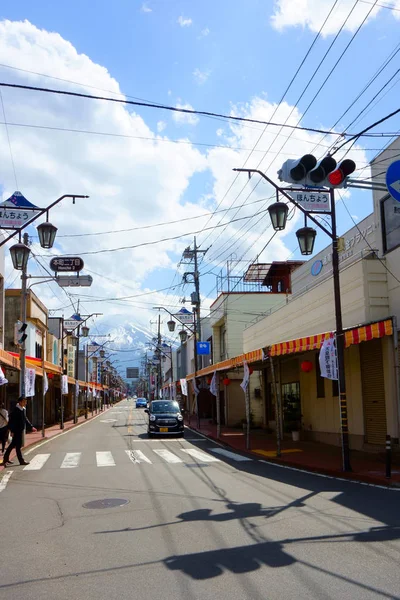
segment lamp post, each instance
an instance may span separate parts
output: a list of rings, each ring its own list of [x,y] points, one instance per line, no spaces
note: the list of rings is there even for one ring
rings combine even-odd
[[[23,333],[20,345],[20,372],[19,395],[24,397],[26,389],[25,384],[26,360],[26,334],[25,334],[27,314],[27,299],[28,295],[27,286],[27,267],[30,254],[29,241],[29,237],[27,233],[23,233],[23,241],[13,245],[10,249],[10,253],[13,265],[16,270],[22,271],[21,276],[21,317]],[[39,241],[42,247],[48,249],[53,246],[55,239],[57,228],[48,222],[40,224],[38,228]]]
[[[336,328],[336,342],[340,404],[342,459],[343,470],[347,472],[351,471],[350,456],[348,422],[344,351],[344,336],[342,316],[339,267],[339,257],[334,188],[329,188],[330,202],[330,211],[324,210],[324,214],[331,217],[331,232],[309,213],[318,213],[318,210],[307,211],[288,194],[284,189],[280,187],[261,171],[256,169],[237,168],[233,170],[251,173],[257,173],[275,188],[278,200],[268,208],[274,230],[279,232],[285,228],[288,211],[287,204],[278,201],[279,194],[283,195],[305,215],[305,226],[296,232],[299,243],[300,250],[303,255],[309,255],[313,252],[316,230],[307,226],[307,219],[311,220],[316,226],[327,234],[332,239],[332,269],[334,293]],[[318,190],[327,192],[326,188]]]

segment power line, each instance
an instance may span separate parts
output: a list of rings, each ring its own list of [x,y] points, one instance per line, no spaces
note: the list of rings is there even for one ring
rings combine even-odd
[[[176,107],[145,102],[132,101],[124,99],[119,99],[102,96],[98,96],[63,90],[46,88],[35,86],[31,86],[19,84],[15,84],[0,82],[0,87],[16,89],[20,89],[45,93],[95,100],[99,100],[111,102],[159,109],[188,114],[194,114],[204,116],[212,116],[234,121],[255,123],[280,127],[285,127],[294,130],[298,130],[319,133],[335,134],[335,132],[314,128],[302,127],[295,125],[275,123],[268,121],[247,118],[208,111],[195,110]],[[349,133],[340,134],[345,137],[356,135]],[[357,134],[358,138],[363,133]]]
[[[0,98],[4,120],[3,124],[5,125],[6,133],[9,149],[11,162],[15,181],[16,189],[18,189],[18,183],[15,165],[12,149],[9,133],[4,104],[3,100],[3,96],[1,90],[0,91]]]

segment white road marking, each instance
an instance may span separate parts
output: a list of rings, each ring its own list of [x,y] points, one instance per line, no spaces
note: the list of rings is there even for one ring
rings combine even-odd
[[[102,419],[104,420],[100,420],[100,422],[107,423],[117,422],[117,419]]]
[[[213,452],[227,457],[238,462],[252,461],[253,459],[249,457],[243,456],[227,450],[222,448],[210,448],[209,450]]]
[[[152,464],[151,460],[142,452],[139,450],[126,450],[126,452],[128,456],[133,463],[141,463],[146,462],[144,463]]]
[[[60,468],[74,468],[79,466],[80,458],[81,458],[81,454],[82,453],[79,452],[75,453],[66,453],[66,454]]]
[[[11,476],[13,472],[14,471],[7,471],[0,481],[0,492],[4,491]]]
[[[154,452],[166,461],[166,462],[171,463],[179,463],[183,462],[180,458],[168,450],[164,449],[154,449]]]
[[[29,465],[25,466],[23,470],[40,470],[44,465],[46,463],[50,456],[50,454],[38,454],[32,458]]]
[[[100,452],[96,452],[96,458],[97,466],[100,467],[104,467],[115,466],[115,462],[111,452],[109,451],[104,451]]]
[[[184,452],[195,458],[200,461],[205,463],[210,462],[220,462],[220,459],[217,458],[213,456],[207,454],[201,451],[194,449],[180,449]]]

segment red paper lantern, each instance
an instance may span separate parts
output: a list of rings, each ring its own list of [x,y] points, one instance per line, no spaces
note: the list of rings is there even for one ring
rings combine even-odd
[[[306,373],[311,372],[313,368],[313,363],[310,361],[303,361],[301,364],[301,370]]]
[[[208,377],[207,380],[208,385],[210,385],[212,380],[212,377]]]
[[[251,367],[249,367],[249,374],[252,375],[254,371],[255,370]]]
[[[226,386],[228,386],[230,384],[231,380],[227,377],[226,376],[223,380],[223,384]]]
[[[52,373],[47,373],[47,375],[48,379],[52,379],[54,378],[54,374]]]

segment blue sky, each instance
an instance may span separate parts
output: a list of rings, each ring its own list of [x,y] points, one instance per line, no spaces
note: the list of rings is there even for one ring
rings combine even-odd
[[[94,88],[161,103],[265,119],[269,118],[333,4],[333,0],[229,0],[208,1],[125,0],[86,2],[73,0],[67,3],[21,1],[1,5],[0,14],[6,41],[0,46],[0,64],[49,75],[50,79],[1,66],[1,80],[97,93]],[[91,202],[76,213],[66,208],[58,212],[64,234],[106,231],[200,215],[219,206],[227,208],[262,198],[262,185],[251,195],[251,184],[239,195],[244,179],[226,194],[233,180],[232,166],[242,166],[262,130],[262,126],[231,126],[225,121],[207,118],[178,121],[170,112],[145,108],[118,109],[97,102],[41,97],[32,92],[2,90],[8,122],[163,138],[162,142],[137,141],[134,149],[128,140],[73,133],[9,127],[19,186],[32,203],[46,204],[67,185],[90,192]],[[301,122],[304,126],[329,129],[364,87],[399,41],[400,1],[381,1],[376,7]],[[163,288],[181,279],[174,273],[182,248],[190,242],[190,237],[175,244],[133,252],[123,270],[128,255],[89,255],[85,261],[100,276],[90,293],[97,298],[109,298]],[[354,0],[339,0],[322,34],[287,95],[286,104],[273,120],[283,120],[295,104],[299,119],[373,4],[360,0],[323,65],[298,104],[300,94],[354,4]],[[254,227],[235,245],[235,237],[242,224],[199,236],[199,241],[212,246],[205,270],[219,271],[229,256],[227,248],[250,262],[270,236],[264,216],[254,221]],[[80,238],[72,243],[59,239],[58,252],[88,251],[138,243],[203,228],[208,218],[163,228],[102,237]],[[303,132],[297,132],[287,141],[290,130],[284,130],[261,165],[275,178],[278,163],[312,149]],[[397,84],[399,60],[397,55],[335,129],[343,131],[390,78]],[[357,131],[398,107],[398,88],[395,84],[389,93],[378,95],[376,105],[349,130]],[[151,303],[161,300],[157,294],[131,310],[111,303],[104,305],[121,324],[124,319],[147,321]],[[288,231],[263,259],[299,258],[293,231]],[[372,194],[354,191],[345,200],[354,219],[363,219],[372,209]],[[362,166],[387,142],[387,138],[364,138],[351,155]],[[15,189],[7,142],[2,125],[2,188],[5,194]],[[270,127],[249,159],[248,166],[256,166],[278,129]],[[338,204],[339,230],[346,231],[353,223],[342,205]],[[400,126],[396,118],[378,127],[379,132],[396,132]],[[203,292],[211,292],[216,282],[211,274],[202,279]],[[231,145],[241,151],[214,149],[196,144]],[[315,251],[329,243],[321,233]],[[254,213],[254,207],[238,211],[238,217]],[[83,84],[78,86],[50,78],[58,77]],[[208,225],[215,225],[222,216],[216,215]],[[171,295],[164,302],[180,304]],[[172,144],[170,140],[185,140],[185,144]],[[48,301],[57,303],[48,292]],[[95,305],[85,298],[88,308]]]

